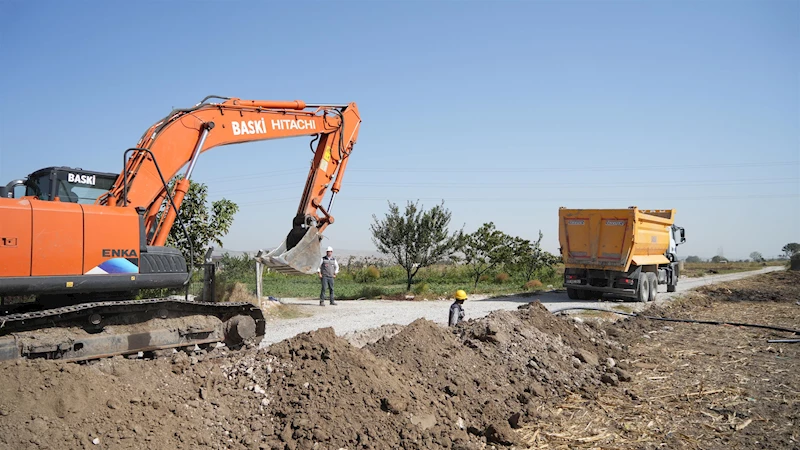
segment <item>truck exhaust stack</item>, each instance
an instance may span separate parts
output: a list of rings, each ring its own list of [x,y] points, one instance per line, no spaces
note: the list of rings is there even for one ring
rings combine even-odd
[[[320,252],[320,244],[322,236],[316,227],[309,227],[304,237],[294,247],[287,251],[287,243],[285,239],[280,246],[265,254],[256,257],[257,260],[266,266],[278,272],[288,274],[312,274],[316,272],[320,264],[321,253]]]

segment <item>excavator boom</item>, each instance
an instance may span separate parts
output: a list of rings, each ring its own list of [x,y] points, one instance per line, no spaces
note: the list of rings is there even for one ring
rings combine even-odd
[[[334,220],[322,203],[329,186],[333,196],[339,191],[349,155],[357,137],[360,119],[356,105],[308,105],[301,101],[257,101],[225,98],[222,103],[207,103],[208,97],[193,108],[175,110],[147,130],[138,143],[113,189],[105,196],[98,199],[101,204],[143,207],[147,209],[146,230],[149,245],[163,246],[174,223],[176,213],[189,186],[188,182],[200,154],[214,147],[240,143],[301,136],[316,136],[317,145],[296,216],[303,217],[304,224],[319,234]],[[187,167],[183,180],[177,184],[173,197],[174,207],[163,199],[168,198],[164,181],[173,178],[183,166]],[[307,270],[295,270],[302,273],[311,273]],[[161,221],[156,219],[163,210]]]

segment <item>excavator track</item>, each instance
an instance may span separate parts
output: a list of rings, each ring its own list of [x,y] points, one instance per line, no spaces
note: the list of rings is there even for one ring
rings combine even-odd
[[[0,316],[0,360],[43,358],[66,361],[79,361],[167,349],[223,342],[230,346],[241,345],[246,342],[259,343],[265,333],[265,319],[261,309],[250,303],[212,303],[163,298],[138,300],[93,302],[29,312],[14,313]]]

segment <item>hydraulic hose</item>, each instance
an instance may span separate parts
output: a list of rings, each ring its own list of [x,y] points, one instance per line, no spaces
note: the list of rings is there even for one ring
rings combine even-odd
[[[176,216],[189,246],[190,256],[189,264],[190,266],[187,276],[183,284],[186,288],[185,298],[188,299],[188,294],[190,281],[193,275],[194,265],[194,248],[186,226],[183,221],[170,193],[168,184],[165,179],[161,171],[154,154],[149,149],[139,148],[132,148],[125,151],[123,159],[127,164],[127,154],[132,151],[139,152],[145,152],[149,154],[160,178],[166,194],[169,204],[176,213]],[[127,186],[123,190],[123,201],[127,204]],[[126,183],[126,178],[123,176],[123,182]]]
[[[685,319],[669,318],[663,317],[647,316],[638,314],[593,307],[567,307],[550,311],[554,314],[558,314],[570,310],[589,310],[607,312],[633,317],[640,317],[645,319],[654,320],[674,322],[692,323],[716,325],[727,325],[747,327],[767,329],[777,331],[792,333],[796,335],[800,335],[800,330],[780,327],[770,325],[752,324],[732,322]]]

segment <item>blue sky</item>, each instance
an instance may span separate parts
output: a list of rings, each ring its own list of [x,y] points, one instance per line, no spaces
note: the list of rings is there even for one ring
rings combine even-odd
[[[0,91],[0,179],[4,183],[45,166],[62,165],[119,173],[124,149],[134,146],[144,130],[174,107],[187,107],[210,94],[250,99],[358,103],[363,120],[359,139],[333,211],[337,222],[327,230],[328,244],[341,248],[369,250],[371,214],[384,215],[389,200],[402,204],[417,199],[427,208],[443,200],[452,213],[452,226],[471,231],[490,220],[507,233],[534,239],[541,228],[546,249],[557,252],[557,208],[677,208],[677,222],[686,228],[688,241],[681,253],[744,258],[753,250],[773,257],[785,243],[800,239],[800,1],[650,1],[548,2],[544,1],[200,2],[53,2],[0,0]],[[208,184],[211,199],[229,198],[242,206],[224,246],[231,249],[249,250],[277,245],[289,230],[311,156],[305,138],[222,147],[203,154],[193,179]]]

